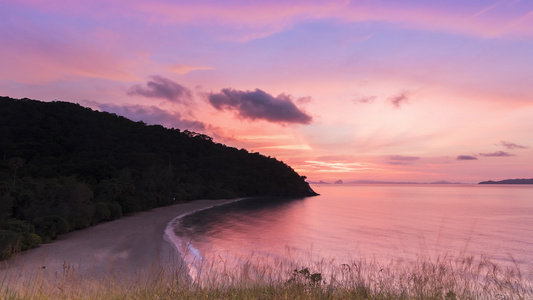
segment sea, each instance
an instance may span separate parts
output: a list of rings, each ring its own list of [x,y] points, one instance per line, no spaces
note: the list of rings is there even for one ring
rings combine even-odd
[[[531,269],[533,265],[533,185],[419,184],[371,184],[367,185],[325,184],[311,186],[320,196],[300,198],[262,198],[246,199],[176,217],[168,226],[166,232],[188,265],[191,277],[196,277],[206,270],[222,273],[247,264],[274,264],[295,266],[296,269],[322,263],[342,265],[363,259],[385,264],[392,262],[407,264],[422,260],[457,259],[468,257],[483,257],[501,266],[511,265]]]

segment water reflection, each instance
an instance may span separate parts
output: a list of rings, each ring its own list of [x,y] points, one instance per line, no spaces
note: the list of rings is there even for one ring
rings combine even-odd
[[[185,234],[201,253],[222,257],[228,260],[265,256],[277,258],[301,258],[309,255],[342,261],[363,257],[386,261],[394,260],[409,261],[419,257],[460,256],[483,253],[498,262],[527,264],[533,261],[533,235],[529,232],[533,225],[533,186],[507,186],[450,185],[442,186],[420,185],[392,185],[338,186],[314,187],[322,196],[299,199],[267,201],[244,201],[194,214],[183,219],[182,227],[188,230]]]

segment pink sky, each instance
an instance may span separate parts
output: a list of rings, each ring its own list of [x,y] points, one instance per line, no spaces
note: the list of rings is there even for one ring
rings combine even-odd
[[[283,160],[311,180],[373,180],[430,182],[441,180],[468,182],[496,179],[533,177],[533,2],[524,0],[494,1],[290,1],[208,1],[65,1],[5,0],[0,3],[0,39],[0,95],[18,98],[26,97],[46,101],[63,100],[123,115],[134,120],[204,133],[227,145],[251,150]]]

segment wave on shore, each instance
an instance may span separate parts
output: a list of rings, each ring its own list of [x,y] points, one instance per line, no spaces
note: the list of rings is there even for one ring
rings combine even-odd
[[[194,281],[201,273],[203,258],[199,250],[194,247],[190,242],[190,234],[188,229],[181,226],[181,222],[183,218],[189,215],[205,210],[243,200],[248,198],[237,198],[223,203],[188,212],[180,215],[171,220],[167,225],[164,232],[164,239],[172,245],[178,252],[187,266],[189,275]]]

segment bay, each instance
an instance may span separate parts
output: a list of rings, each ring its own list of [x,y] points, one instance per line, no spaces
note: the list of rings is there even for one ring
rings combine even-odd
[[[197,256],[207,261],[217,269],[226,268],[251,261],[278,260],[304,265],[311,262],[324,261],[340,264],[360,259],[368,259],[385,263],[392,262],[409,263],[418,259],[457,258],[481,255],[500,265],[517,265],[528,268],[533,264],[533,185],[348,185],[313,185],[320,196],[297,199],[256,199],[246,200],[188,215],[175,225],[175,233],[189,244]]]

